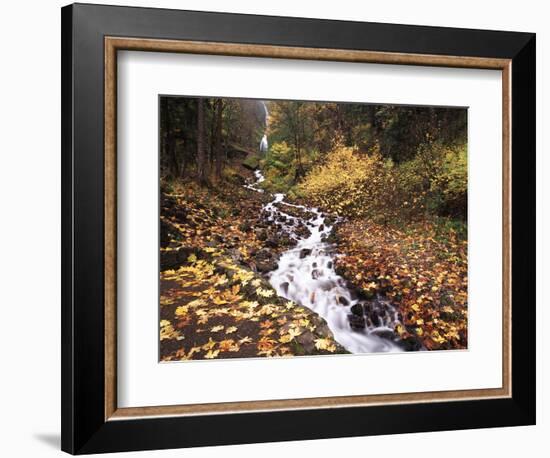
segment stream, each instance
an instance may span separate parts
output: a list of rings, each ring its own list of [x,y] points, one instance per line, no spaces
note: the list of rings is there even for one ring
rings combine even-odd
[[[279,256],[277,269],[268,273],[269,281],[278,295],[310,309],[325,319],[336,340],[351,353],[398,352],[404,350],[395,341],[394,328],[399,322],[399,312],[385,297],[378,296],[370,300],[361,300],[354,291],[348,288],[346,281],[335,272],[334,260],[337,255],[333,245],[326,242],[333,229],[334,224],[317,208],[287,203],[284,194],[273,194],[273,200],[263,207],[267,220],[280,226],[285,233],[297,243],[295,247],[284,252]],[[264,192],[258,185],[265,180],[260,170],[255,171],[256,182],[244,187],[257,192]],[[305,223],[310,231],[309,235],[300,235],[295,231],[300,222]],[[288,212],[293,207],[308,215],[303,217],[294,216]]]

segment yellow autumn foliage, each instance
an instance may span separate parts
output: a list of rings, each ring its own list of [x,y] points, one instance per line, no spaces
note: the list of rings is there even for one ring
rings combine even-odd
[[[340,215],[350,215],[363,216],[371,214],[382,199],[383,185],[387,174],[382,157],[375,148],[370,154],[359,153],[355,148],[341,146],[332,151],[324,164],[313,169],[299,186],[299,193],[309,199],[316,205],[320,206]]]
[[[459,218],[466,213],[467,191],[467,151],[465,146],[451,147],[435,143],[431,143],[420,147],[414,159],[398,164],[383,158],[377,144],[366,153],[352,147],[337,146],[329,153],[325,162],[311,170],[298,187],[298,193],[304,198],[324,209],[342,216],[367,217],[373,221],[383,223],[393,220],[406,221],[413,217],[424,216],[428,214],[441,214]]]

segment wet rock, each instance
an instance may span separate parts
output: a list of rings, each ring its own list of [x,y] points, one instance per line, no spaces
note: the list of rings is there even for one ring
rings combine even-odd
[[[299,336],[296,337],[296,341],[302,346],[305,352],[309,354],[313,352],[315,348],[315,342],[314,344],[315,336],[310,332],[305,332]]]
[[[355,315],[360,316],[362,317],[364,313],[363,312],[363,306],[360,304],[355,304],[351,307],[350,311]]]
[[[264,230],[266,229],[258,229],[256,230],[255,231],[257,240],[264,241],[267,239],[267,232]]]
[[[265,260],[260,260],[256,262],[256,268],[258,272],[262,273],[266,273],[277,269],[277,262],[273,260],[269,259]]]
[[[259,259],[268,259],[273,257],[273,255],[272,251],[266,248],[263,248],[259,250],[256,257]]]
[[[375,312],[377,311],[374,311],[369,314],[369,317],[374,326],[378,327],[379,326],[381,325],[381,321],[379,315]]]
[[[240,231],[244,232],[248,232],[251,230],[251,226],[248,222],[244,222],[240,224],[239,225],[238,227]]]
[[[357,316],[352,314],[353,315],[348,315],[350,326],[353,330],[361,330],[365,328],[365,319],[362,317]]]
[[[284,282],[279,285],[285,296],[288,294],[289,282]]]
[[[296,235],[302,238],[307,238],[311,233],[309,229],[303,224],[299,224],[295,231]]]
[[[330,269],[332,269],[333,265],[333,262],[331,261],[330,260],[327,264],[327,268]]]
[[[265,244],[265,246],[272,248],[277,248],[279,245],[279,240],[276,238],[269,238],[264,242]]]
[[[277,268],[277,262],[275,258],[274,260],[273,253],[268,249],[265,248],[258,251],[256,255],[255,260],[256,268],[258,272],[263,273],[269,272]]]
[[[400,341],[400,344],[405,351],[418,351],[422,349],[422,345],[421,344],[416,338],[412,337],[407,338]]]
[[[322,272],[317,269],[313,269],[311,275],[312,275],[312,279],[318,279],[322,274]]]
[[[227,251],[230,257],[238,263],[240,263],[243,261],[243,257],[241,253],[238,249],[233,248],[228,250]]]
[[[172,237],[173,233],[171,225],[167,223],[164,219],[160,219],[160,243],[163,248],[169,244]]]
[[[182,246],[180,248],[168,251],[160,251],[160,262],[161,270],[164,270],[178,267],[182,264],[186,262],[188,257],[193,253],[199,255],[196,257],[200,257],[200,251],[198,254],[194,248]]]
[[[300,259],[306,258],[305,257],[310,255],[312,250],[311,249],[303,248],[300,252]]]
[[[374,298],[375,294],[376,293],[372,290],[364,290],[362,289],[358,291],[358,293],[360,298],[368,300],[372,300]]]
[[[292,239],[287,236],[284,236],[280,238],[279,243],[282,246],[288,246],[292,245],[293,242]]]
[[[343,296],[338,296],[338,301],[341,305],[345,306],[349,305],[349,301]],[[358,305],[357,303],[356,305]]]
[[[380,329],[372,331],[372,334],[378,336],[378,337],[390,340],[395,340],[395,333],[390,330],[386,329]]]
[[[327,242],[333,244],[334,244],[338,243],[339,239],[336,233],[334,231],[329,234]]]
[[[318,232],[322,232],[323,231],[325,227],[324,224],[321,224],[318,229],[320,231]]]

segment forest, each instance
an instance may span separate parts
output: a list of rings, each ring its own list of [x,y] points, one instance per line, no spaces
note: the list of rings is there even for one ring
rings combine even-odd
[[[160,97],[160,177],[161,205],[160,221],[161,259],[160,336],[162,361],[273,356],[288,356],[399,351],[467,349],[467,112],[466,108],[298,101],[177,97]]]

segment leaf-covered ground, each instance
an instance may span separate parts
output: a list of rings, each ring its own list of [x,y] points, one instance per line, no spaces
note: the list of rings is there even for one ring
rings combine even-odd
[[[268,283],[252,271],[238,265],[219,251],[212,248],[207,251],[206,259],[197,259],[196,254],[191,254],[188,261],[176,270],[167,270],[161,273],[161,359],[165,361],[173,360],[283,356],[340,353],[345,351],[334,341],[325,322],[309,310],[278,297]]]
[[[386,296],[399,306],[403,319],[403,326],[398,326],[396,331],[404,340],[413,336],[423,343],[424,347],[431,350],[444,349],[467,349],[467,241],[461,240],[451,231],[441,237],[435,226],[427,223],[412,225],[405,231],[357,219],[348,221],[338,226],[338,251],[341,255],[336,262],[339,272],[368,298],[378,293]]]
[[[278,297],[261,273],[275,268],[278,254],[294,243],[277,230],[277,226],[262,219],[261,208],[267,197],[237,185],[226,185],[222,191],[179,185],[163,189],[161,200],[160,352],[161,361],[227,358],[260,357],[275,357],[345,353],[345,349],[336,342],[325,321],[310,310]]]

